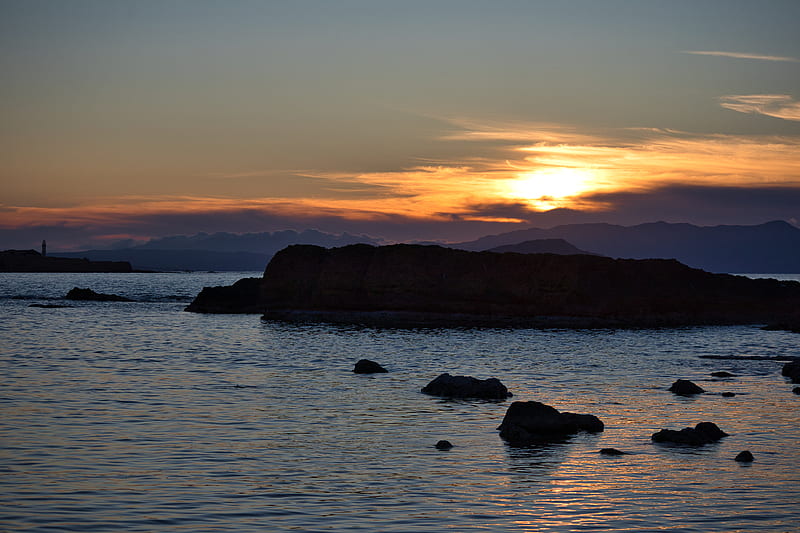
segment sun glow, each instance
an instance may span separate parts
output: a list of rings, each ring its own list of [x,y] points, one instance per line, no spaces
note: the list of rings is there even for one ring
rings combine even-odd
[[[594,171],[588,169],[572,168],[565,167],[541,169],[520,174],[518,178],[509,182],[505,194],[515,199],[522,200],[536,208],[546,210],[562,207],[567,207],[572,203],[571,199],[581,194],[597,188],[596,182],[597,178]]]

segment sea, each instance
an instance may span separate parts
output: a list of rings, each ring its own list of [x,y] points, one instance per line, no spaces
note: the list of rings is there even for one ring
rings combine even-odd
[[[202,315],[182,311],[203,286],[226,285],[261,272],[218,273],[0,274],[0,532],[101,532],[135,531],[240,532],[287,531],[320,532],[585,532],[797,532],[800,528],[800,400],[775,360],[752,360],[748,356],[800,356],[800,334],[761,330],[759,325],[654,329],[406,329],[263,321],[259,315]],[[511,447],[496,431],[511,401],[539,401],[561,410],[598,415],[606,431],[528,447]],[[505,401],[453,400],[421,394],[420,389],[441,373],[500,379],[515,396]],[[652,443],[650,436],[659,429],[679,429],[709,420],[731,435],[716,443],[698,447]],[[126,296],[135,302],[70,302],[62,299],[73,286]],[[679,397],[666,390],[678,378],[693,380],[708,392],[692,397]],[[354,363],[365,357],[389,369],[386,374],[353,374]],[[739,463],[733,458],[744,449],[753,452],[753,463]],[[605,456],[598,451],[611,446],[628,454]],[[434,447],[442,438],[454,444],[449,451]],[[713,378],[714,371],[728,371],[736,377]],[[30,304],[69,305],[61,308],[34,307]]]

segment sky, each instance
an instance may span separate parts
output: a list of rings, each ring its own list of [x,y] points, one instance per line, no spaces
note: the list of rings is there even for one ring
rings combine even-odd
[[[800,1],[674,0],[452,1],[158,0],[0,0],[0,248],[35,248],[45,238],[51,250],[96,248],[168,235],[308,229],[364,234],[392,241],[427,240],[456,241],[533,226],[602,222],[628,225],[659,220],[700,224],[756,224],[773,220],[800,222]]]

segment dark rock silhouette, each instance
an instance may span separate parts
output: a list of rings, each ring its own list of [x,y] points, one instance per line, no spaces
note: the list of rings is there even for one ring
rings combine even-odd
[[[84,301],[125,302],[134,302],[132,299],[114,294],[99,293],[87,288],[81,288],[75,287],[69,291],[65,297],[68,300]]]
[[[604,448],[599,451],[599,453],[603,455],[616,456],[625,455],[629,453],[613,448]]]
[[[693,445],[702,445],[715,442],[728,435],[712,422],[703,422],[696,425],[695,428],[685,428],[679,431],[675,430],[663,429],[653,434],[651,438],[654,442],[663,443],[673,443]]]
[[[96,273],[121,273],[134,272],[129,262],[108,261],[91,261],[85,258],[69,258],[46,256],[34,250],[5,250],[0,253],[0,272],[55,272]]]
[[[38,308],[53,309],[64,308],[68,308],[73,307],[69,305],[51,304],[41,304],[35,303],[33,304],[28,305],[28,307]]]
[[[499,246],[486,251],[498,253],[508,253],[508,252],[529,254],[534,253],[547,253],[563,255],[585,254],[592,255],[599,255],[579,249],[563,239],[536,239],[522,242],[515,244]]]
[[[792,383],[800,383],[800,361],[787,362],[783,367],[781,371],[782,375],[790,378]]]
[[[237,281],[231,286],[204,287],[195,299],[186,307],[185,311],[201,313],[217,313],[224,314],[247,313],[259,313],[264,311],[261,294],[261,278],[244,278]]]
[[[700,394],[706,391],[700,387],[689,380],[679,379],[669,387],[669,391],[679,395],[691,395]]]
[[[736,377],[736,375],[726,371],[715,371],[717,372],[712,372],[710,375],[714,377],[723,378]]]
[[[469,376],[452,376],[448,373],[443,373],[437,377],[420,390],[421,392],[431,395],[454,398],[506,399],[512,395],[502,383],[497,378],[490,378],[482,380]]]
[[[795,394],[796,394],[800,395],[800,387],[794,387],[792,392]]]
[[[580,431],[597,432],[603,431],[604,425],[598,418],[592,415],[577,415],[570,413],[562,413],[552,407],[539,402],[531,401],[522,402],[517,400],[510,405],[500,426],[500,436],[511,444],[519,445],[560,439]]]
[[[722,392],[721,395],[723,397],[735,397],[736,395],[736,393],[730,392]]]
[[[735,457],[735,461],[740,462],[753,462],[754,458],[751,452],[747,450],[745,450],[741,452]]]
[[[382,373],[387,373],[388,371],[378,363],[367,359],[362,359],[357,361],[352,372],[361,374]]]
[[[788,320],[784,320],[768,324],[762,328],[763,330],[774,331],[787,331],[795,333],[800,333],[800,316],[795,316]]]
[[[296,244],[278,252],[266,268],[257,294],[241,306],[238,312],[253,312],[257,307],[264,310],[264,319],[307,320],[398,325],[487,325],[537,327],[641,327],[707,324],[743,324],[764,323],[800,305],[800,283],[715,274],[692,269],[673,260],[618,260],[590,255],[508,254],[462,251],[435,246],[407,245],[382,246],[356,245],[330,249]],[[214,299],[233,301],[221,291],[202,298],[206,312],[214,312]],[[199,302],[191,304],[187,310],[198,310]]]
[[[454,446],[449,441],[445,440],[439,440],[435,445],[436,448],[440,450],[448,450],[452,448]]]

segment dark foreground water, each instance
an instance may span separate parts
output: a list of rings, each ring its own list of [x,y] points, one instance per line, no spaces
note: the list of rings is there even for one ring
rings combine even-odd
[[[790,532],[800,528],[800,401],[774,361],[714,361],[698,355],[800,355],[800,335],[748,327],[712,327],[631,331],[455,329],[403,330],[266,323],[254,315],[196,315],[181,310],[203,285],[227,284],[247,274],[0,274],[0,531],[10,531],[514,531]],[[420,387],[442,372],[500,378],[519,400],[538,400],[563,410],[597,414],[607,425],[600,435],[581,434],[566,442],[527,448],[508,447],[495,431],[510,402],[449,401],[420,394]],[[717,444],[696,448],[652,444],[649,435],[662,428],[676,429],[710,420],[732,435]],[[30,308],[30,303],[56,303],[74,285],[144,300],[133,303],[73,303],[65,309]],[[665,390],[676,378],[692,379],[710,392],[694,398],[677,397]],[[388,374],[365,376],[352,374],[353,363],[360,358],[374,359],[390,369]],[[756,461],[748,466],[732,460],[744,448],[753,451]],[[619,458],[599,455],[604,446],[632,452]],[[740,377],[714,381],[708,373],[726,369]],[[448,439],[456,446],[446,453],[433,448],[438,439]]]

